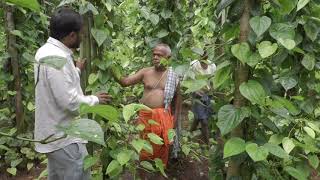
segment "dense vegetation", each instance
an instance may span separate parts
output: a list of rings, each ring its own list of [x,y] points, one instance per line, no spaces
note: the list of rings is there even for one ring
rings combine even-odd
[[[98,144],[90,144],[91,156],[86,159],[87,167],[94,166],[94,177],[117,178],[125,168],[134,173],[140,168],[150,171],[159,171],[165,176],[161,161],[136,163],[141,148],[151,151],[149,143],[139,138],[138,133],[144,128],[133,123],[136,110],[146,108],[139,104],[131,104],[137,102],[143,90],[141,86],[122,88],[115,82],[110,74],[111,70],[116,71],[121,74],[129,74],[150,64],[151,48],[158,42],[166,42],[172,47],[173,53],[170,63],[181,76],[189,72],[189,63],[203,54],[204,50],[208,51],[210,60],[217,64],[217,70],[214,77],[199,77],[195,80],[187,80],[182,82],[184,101],[188,102],[191,93],[200,89],[210,80],[215,87],[210,94],[214,96],[213,108],[215,112],[210,125],[212,137],[209,153],[192,139],[194,135],[183,130],[181,134],[181,155],[198,159],[209,155],[210,163],[210,179],[294,179],[306,179],[317,176],[319,170],[320,124],[318,118],[320,114],[319,98],[320,88],[319,44],[320,1],[316,0],[176,0],[169,1],[159,0],[104,0],[100,1],[72,0],[57,1],[15,0],[6,0],[0,11],[0,92],[0,167],[12,175],[16,174],[17,169],[30,168],[35,164],[45,160],[45,156],[34,153],[32,139],[34,115],[34,99],[33,56],[37,48],[43,44],[47,37],[48,17],[58,5],[71,5],[83,15],[85,20],[85,36],[78,55],[87,59],[86,71],[82,75],[82,84],[87,94],[105,90],[114,97],[112,104],[93,107],[81,106],[80,111],[81,117],[68,127],[60,127],[68,134],[78,135]],[[150,140],[161,145],[162,139],[151,134]],[[174,138],[175,133],[170,130],[170,138]]]

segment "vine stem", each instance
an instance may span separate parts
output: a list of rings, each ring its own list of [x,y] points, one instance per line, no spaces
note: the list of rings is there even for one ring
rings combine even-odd
[[[55,134],[53,134],[49,136],[44,139],[40,140],[36,140],[27,138],[20,137],[16,135],[11,135],[7,133],[1,132],[0,131],[0,136],[4,136],[20,140],[31,142],[37,143],[46,144],[57,141],[61,139],[65,138],[67,137],[66,133],[64,136],[50,140],[49,139]]]

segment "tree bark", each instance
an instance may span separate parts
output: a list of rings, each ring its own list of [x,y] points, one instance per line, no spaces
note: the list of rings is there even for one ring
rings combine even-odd
[[[248,80],[249,70],[248,66],[244,64],[243,64],[239,61],[237,61],[237,63],[235,71],[235,84],[234,101],[233,103],[235,107],[239,108],[245,105],[246,101],[246,99],[242,96],[240,92],[239,87],[242,83]],[[245,5],[244,10],[242,15],[240,19],[240,34],[239,41],[242,42],[246,42],[248,39],[248,35],[250,31],[249,21],[250,17],[250,13],[252,2],[252,0],[246,0],[244,1]],[[241,176],[240,165],[239,163],[232,159],[231,159],[229,163],[229,165],[227,173],[227,179],[228,179],[232,177],[237,177]],[[243,124],[241,124],[231,132],[231,136],[234,137],[243,137]]]
[[[86,60],[86,66],[84,70],[82,71],[81,76],[81,86],[84,92],[84,94],[86,94],[85,90],[87,86],[88,78],[90,72],[91,66],[91,59],[92,61],[91,54],[91,36],[90,29],[91,29],[89,20],[90,22],[89,14],[87,13],[83,15],[83,35],[82,42],[80,46],[80,56],[81,58]]]
[[[10,6],[5,5],[5,28],[7,39],[7,46],[8,52],[10,56],[10,62],[12,70],[12,73],[14,77],[14,90],[16,91],[16,95],[14,100],[15,106],[15,113],[16,127],[18,131],[19,132],[23,131],[24,127],[24,116],[22,100],[21,84],[20,69],[19,64],[18,51],[16,47],[16,38],[15,36],[11,34],[11,31],[15,30],[14,14],[14,8]]]

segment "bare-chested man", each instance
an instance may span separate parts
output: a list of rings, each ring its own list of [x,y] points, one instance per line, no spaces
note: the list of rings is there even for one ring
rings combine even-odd
[[[144,92],[140,102],[152,109],[152,111],[139,111],[139,119],[138,123],[146,125],[141,138],[148,140],[147,134],[153,132],[165,140],[163,145],[157,145],[152,143],[153,149],[153,154],[142,151],[140,156],[140,160],[151,160],[157,158],[162,159],[163,163],[167,165],[169,154],[169,147],[172,142],[169,142],[168,137],[168,130],[174,128],[174,120],[176,119],[180,109],[179,80],[177,75],[173,72],[172,68],[167,68],[162,61],[168,61],[171,55],[171,48],[166,44],[158,44],[153,50],[153,56],[152,61],[154,66],[141,69],[136,74],[126,77],[118,77],[118,82],[123,86],[131,86],[140,83],[144,83]],[[150,120],[154,120],[160,125],[151,125],[147,122]],[[174,117],[172,114],[174,111]]]

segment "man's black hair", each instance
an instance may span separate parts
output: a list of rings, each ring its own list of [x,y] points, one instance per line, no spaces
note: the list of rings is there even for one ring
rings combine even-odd
[[[57,9],[52,17],[51,16],[49,30],[50,28],[50,37],[54,38],[58,40],[61,40],[72,32],[78,32],[80,31],[83,24],[82,16],[81,15],[70,8],[66,7],[62,7],[58,9]]]

